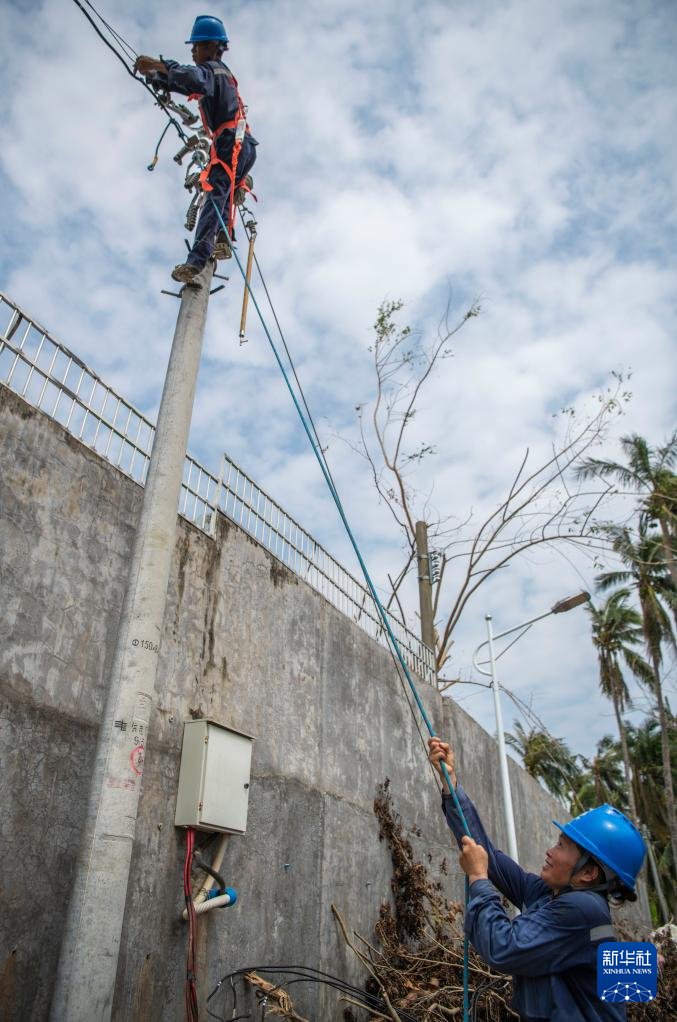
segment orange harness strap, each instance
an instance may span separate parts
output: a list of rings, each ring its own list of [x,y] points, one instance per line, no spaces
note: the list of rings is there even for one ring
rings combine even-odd
[[[217,164],[221,166],[230,179],[230,187],[228,225],[229,235],[233,237],[234,213],[234,200],[236,188],[243,187],[250,192],[244,181],[237,181],[237,165],[244,135],[250,130],[246,122],[246,114],[241,98],[237,92],[238,111],[234,119],[222,123],[212,132],[206,120],[201,101],[201,94],[191,94],[187,100],[197,100],[204,130],[211,140],[210,161],[200,174],[199,181],[204,192],[212,191],[213,187],[208,181],[212,168]],[[219,136],[227,129],[235,129],[235,142],[232,155],[232,167],[218,157],[215,144]]]

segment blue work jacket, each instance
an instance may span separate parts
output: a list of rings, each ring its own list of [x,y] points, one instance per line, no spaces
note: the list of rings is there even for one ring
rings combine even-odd
[[[214,132],[222,123],[234,120],[238,111],[238,100],[237,83],[233,75],[222,61],[216,60],[200,65],[182,65],[173,60],[163,58],[163,62],[167,68],[167,74],[156,73],[152,77],[153,84],[159,85],[168,90],[186,96],[197,94],[201,97],[200,103],[209,127]],[[216,144],[217,151],[222,158],[229,156],[233,149],[235,134],[235,129],[226,129],[218,138]],[[243,143],[257,145],[257,141],[248,132]]]
[[[527,872],[502,851],[496,849],[488,837],[473,803],[459,785],[456,789],[471,835],[488,852],[488,880],[477,880],[471,885],[464,930],[474,948],[492,968],[513,977],[513,1007],[523,1020],[551,1020],[555,1022],[615,1022],[626,1018],[625,1005],[601,1001],[597,995],[597,948],[601,942],[616,939],[606,898],[597,892],[573,891],[556,896],[537,875]],[[444,795],[443,808],[448,823],[460,845],[464,830],[451,796]],[[502,905],[501,893],[522,912],[512,920]]]

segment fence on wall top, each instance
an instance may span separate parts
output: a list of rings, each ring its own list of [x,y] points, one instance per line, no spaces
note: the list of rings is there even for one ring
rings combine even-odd
[[[78,357],[52,337],[9,298],[0,292],[0,382],[63,426],[71,434],[142,486],[145,482],[155,430],[154,425],[88,368]],[[226,515],[372,637],[387,646],[382,623],[367,588],[352,575],[224,453],[218,478],[209,472],[190,456],[186,457],[178,512],[206,533],[214,535],[217,513]],[[400,620],[389,614],[390,622],[409,668],[431,685],[435,684],[434,655]]]

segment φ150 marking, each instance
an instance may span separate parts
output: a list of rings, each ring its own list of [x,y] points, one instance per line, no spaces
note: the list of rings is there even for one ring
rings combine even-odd
[[[132,647],[140,647],[143,649],[149,650],[157,653],[159,650],[159,645],[149,640],[133,638],[132,643]]]

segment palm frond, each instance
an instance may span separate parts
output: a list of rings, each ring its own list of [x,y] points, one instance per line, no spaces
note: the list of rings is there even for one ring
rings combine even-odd
[[[652,457],[653,453],[652,449],[644,438],[637,434],[632,435],[621,438],[620,444],[626,456],[631,470],[637,479],[641,479],[645,486],[651,485],[653,473]]]
[[[628,668],[636,678],[653,689],[655,681],[653,671],[647,661],[635,651],[627,648],[622,651],[623,658]]]
[[[628,571],[617,570],[602,573],[595,578],[595,585],[599,592],[606,592],[611,588],[618,585],[622,585],[627,582],[632,580],[632,573]]]
[[[604,479],[615,478],[625,488],[635,487],[642,484],[630,469],[616,462],[593,458],[588,458],[575,468],[575,477],[582,480],[598,477]]]

